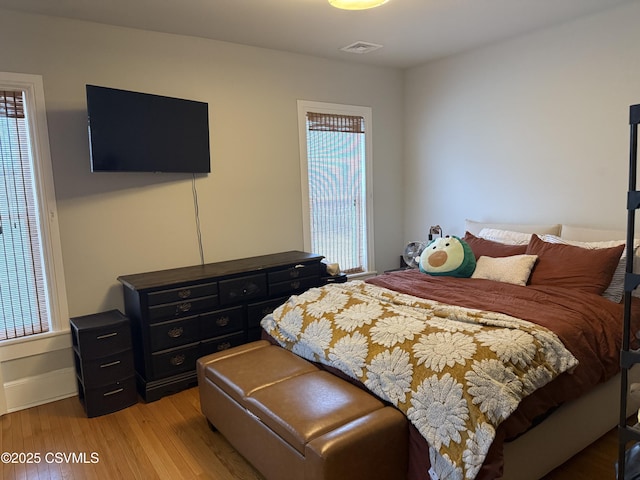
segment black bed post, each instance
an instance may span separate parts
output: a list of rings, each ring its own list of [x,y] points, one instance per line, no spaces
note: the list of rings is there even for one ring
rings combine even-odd
[[[640,122],[640,105],[631,105],[629,120],[630,125],[629,166],[629,184],[627,198],[627,238],[625,286],[624,299],[624,314],[622,347],[620,356],[621,370],[620,413],[618,431],[619,429],[619,450],[617,472],[617,480],[624,480],[625,473],[626,447],[627,443],[632,440],[640,441],[640,435],[626,426],[627,418],[628,370],[635,363],[640,362],[640,356],[637,352],[629,351],[630,338],[631,296],[633,291],[640,283],[640,275],[634,274],[633,270],[635,226],[635,214],[640,205],[640,192],[636,191],[638,126]]]

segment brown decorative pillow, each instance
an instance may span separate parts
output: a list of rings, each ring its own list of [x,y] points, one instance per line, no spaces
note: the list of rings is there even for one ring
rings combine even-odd
[[[624,249],[624,244],[615,247],[590,250],[576,246],[550,243],[544,241],[534,234],[525,253],[532,255],[538,255],[538,260],[529,279],[529,285],[543,285],[564,286],[583,290],[601,295],[610,283],[614,272]]]
[[[523,254],[525,254],[527,249],[527,245],[508,245],[478,237],[467,231],[463,239],[471,248],[477,261],[482,256],[497,258]]]

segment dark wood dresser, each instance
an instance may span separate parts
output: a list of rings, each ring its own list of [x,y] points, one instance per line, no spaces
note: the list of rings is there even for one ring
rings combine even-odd
[[[322,256],[298,251],[280,253],[188,267],[122,276],[118,277],[123,286],[125,312],[131,323],[137,387],[141,396],[148,402],[196,385],[197,381],[195,368],[196,358],[261,338],[260,320],[292,295],[322,284],[325,270]]]

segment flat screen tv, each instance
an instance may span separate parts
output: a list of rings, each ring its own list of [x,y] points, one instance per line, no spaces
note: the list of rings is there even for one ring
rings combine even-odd
[[[210,157],[208,104],[202,102],[123,90],[92,85],[87,85],[86,89],[91,166],[91,172],[155,172],[210,173]]]

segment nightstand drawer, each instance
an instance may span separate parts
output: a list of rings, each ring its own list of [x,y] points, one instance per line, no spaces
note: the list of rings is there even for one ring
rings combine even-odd
[[[206,313],[200,315],[200,323],[201,339],[207,339],[243,329],[244,309],[242,306],[235,307]]]
[[[182,345],[198,341],[200,336],[200,330],[199,315],[154,324],[150,326],[150,346],[152,351],[164,350]]]
[[[83,317],[75,317],[71,326],[73,346],[84,361],[114,354],[131,348],[131,333],[129,324],[126,318],[117,312],[113,312],[112,315],[117,315],[122,321],[116,321],[109,325],[102,325],[83,322],[83,319],[99,318],[102,314],[90,315]]]
[[[76,352],[75,357],[77,370],[81,375],[86,388],[91,388],[113,383],[127,377],[131,376],[134,370],[132,350],[128,350],[112,355],[92,360],[82,360]]]
[[[212,296],[216,296],[218,293],[218,287],[216,282],[200,284],[191,285],[178,288],[163,290],[147,293],[147,305],[152,306],[167,303],[181,302],[199,297]]]
[[[158,352],[152,353],[152,365],[153,374],[151,379],[156,379],[177,374],[195,369],[196,360],[199,356],[199,343],[194,343],[186,346]]]
[[[151,307],[148,311],[149,321],[152,322],[166,319],[183,317],[214,308],[218,305],[218,296],[210,296],[206,297],[201,297],[183,301],[166,304],[162,304]]]
[[[289,280],[312,276],[321,277],[321,263],[314,263],[312,264],[299,264],[289,268],[269,273],[268,278],[270,284],[275,283],[284,282]]]
[[[220,304],[227,304],[236,303],[252,299],[263,297],[267,295],[267,283],[265,274],[259,274],[257,275],[245,276],[237,278],[220,281],[219,284]]]
[[[105,385],[95,388],[89,388],[78,381],[79,398],[83,403],[88,417],[94,417],[117,411],[137,403],[137,392],[136,388],[135,377],[133,376]]]

